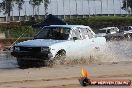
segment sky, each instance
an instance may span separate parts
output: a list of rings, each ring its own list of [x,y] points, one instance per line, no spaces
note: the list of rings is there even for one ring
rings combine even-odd
[[[50,0],[50,3],[48,7],[48,12],[49,14],[58,15],[69,15],[80,14],[78,15],[86,14],[90,14],[88,13],[93,14],[114,14],[112,13],[119,14],[124,14],[127,12],[121,9],[122,5],[122,0],[114,0],[114,6],[113,4],[113,0],[108,0],[108,2],[107,4],[107,0],[102,0],[102,11],[101,8],[101,4],[100,0],[90,0],[88,3],[88,0],[77,0],[77,10],[76,12],[76,2],[75,2],[76,0],[54,0]],[[30,5],[28,1],[30,0],[24,0],[26,1],[24,5],[23,6],[23,10],[21,10],[21,14],[22,16],[26,14],[27,15],[32,15],[33,13],[33,9],[31,5]],[[44,15],[44,8],[43,3],[42,3],[39,8],[36,8],[35,13],[40,15]],[[13,12],[12,10],[11,15],[18,16],[18,9],[16,5],[13,8]],[[2,12],[1,11],[0,16],[4,16]],[[1,3],[3,1],[1,0],[0,0]],[[64,1],[64,5],[63,2],[63,1]],[[64,9],[63,7],[64,6]]]

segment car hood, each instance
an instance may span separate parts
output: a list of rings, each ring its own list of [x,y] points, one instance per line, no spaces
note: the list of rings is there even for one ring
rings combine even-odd
[[[15,44],[15,46],[19,46],[30,47],[48,47],[54,44],[62,42],[65,42],[67,40],[60,40],[46,39],[36,39],[34,40],[29,40]]]

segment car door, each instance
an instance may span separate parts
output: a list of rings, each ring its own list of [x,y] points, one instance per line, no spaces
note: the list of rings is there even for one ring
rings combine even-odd
[[[91,50],[95,47],[95,43],[94,36],[91,31],[91,30],[88,29],[90,28],[80,28],[82,35],[82,39],[83,37],[82,42],[82,47],[81,45],[82,51],[87,52],[91,52]]]
[[[80,56],[80,52],[82,47],[82,37],[80,29],[76,27],[77,28],[72,29],[70,37],[69,46],[69,55],[72,56],[76,57]],[[73,39],[76,38],[76,40]]]

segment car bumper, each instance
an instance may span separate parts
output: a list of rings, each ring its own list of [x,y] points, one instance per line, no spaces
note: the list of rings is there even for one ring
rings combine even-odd
[[[50,53],[44,53],[38,52],[40,53],[32,52],[11,52],[11,55],[15,57],[21,57],[32,58],[36,58],[45,59],[49,59],[53,57],[54,56]]]

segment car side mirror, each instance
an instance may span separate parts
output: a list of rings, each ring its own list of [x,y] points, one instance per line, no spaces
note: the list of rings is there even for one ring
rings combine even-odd
[[[77,40],[78,38],[77,37],[73,37],[73,40]]]

